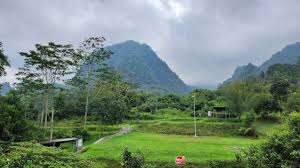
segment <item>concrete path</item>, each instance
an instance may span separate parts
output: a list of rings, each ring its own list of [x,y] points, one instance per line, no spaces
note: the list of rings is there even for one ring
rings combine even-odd
[[[123,127],[118,133],[108,136],[101,138],[95,142],[93,143],[95,144],[99,144],[104,142],[115,137],[122,136],[122,135],[131,133],[133,131],[132,127]]]
[[[101,138],[95,142],[93,143],[95,144],[99,144],[103,143],[108,140],[113,138],[116,137],[131,133],[133,130],[133,128],[131,127],[123,127],[118,133],[108,136]],[[85,148],[84,146],[81,150],[76,152],[77,153],[81,153]]]

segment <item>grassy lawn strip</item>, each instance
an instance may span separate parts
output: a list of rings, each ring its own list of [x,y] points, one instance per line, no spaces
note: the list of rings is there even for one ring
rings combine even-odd
[[[175,156],[182,155],[186,156],[188,162],[198,163],[202,163],[209,160],[226,160],[234,158],[234,153],[238,151],[242,148],[247,147],[252,144],[260,143],[260,140],[238,137],[223,137],[207,136],[199,137],[195,138],[191,136],[169,135],[150,133],[143,133],[135,132],[130,134],[119,137],[114,138],[108,141],[103,144],[93,144],[87,147],[89,148],[86,152],[81,154],[81,158],[94,158],[96,157],[109,158],[117,160],[121,160],[121,154],[126,146],[132,151],[135,152],[139,150],[143,152],[145,156],[147,161],[151,161],[174,162]]]
[[[144,123],[137,125],[136,129],[140,132],[147,132],[163,134],[188,135],[194,135],[194,124],[192,121],[186,122],[188,121],[161,121],[157,122],[150,122]],[[239,123],[216,122],[209,122],[197,121],[197,135],[204,136],[233,136],[238,135],[240,134],[239,129],[242,125]]]

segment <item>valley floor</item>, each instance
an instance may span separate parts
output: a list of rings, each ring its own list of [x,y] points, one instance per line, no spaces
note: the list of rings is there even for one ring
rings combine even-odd
[[[197,163],[205,162],[209,160],[227,160],[234,159],[235,155],[235,152],[239,152],[241,149],[249,147],[252,144],[257,144],[261,142],[261,140],[251,138],[237,137],[228,137],[206,136],[192,137],[194,136],[170,135],[151,133],[133,132],[133,133],[118,137],[116,137],[110,140],[100,144],[92,144],[87,147],[87,151],[81,154],[81,158],[92,158],[99,157],[108,159],[112,159],[116,160],[121,161],[122,155],[124,148],[128,148],[134,152],[141,151],[145,156],[146,160],[151,162],[155,161],[164,162],[174,162],[176,156],[184,155],[188,161],[186,162]]]

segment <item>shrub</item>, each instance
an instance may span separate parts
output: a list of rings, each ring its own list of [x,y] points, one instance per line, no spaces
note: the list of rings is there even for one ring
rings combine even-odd
[[[300,138],[299,140],[300,134],[300,113],[294,113],[289,116],[288,123],[288,130],[284,131],[279,134],[275,134],[268,138],[268,140],[260,146],[252,146],[249,150],[245,152],[247,165],[249,168],[253,168],[260,167],[265,168],[269,167],[276,168],[280,168],[284,167],[289,168],[300,167]]]
[[[299,111],[300,109],[300,93],[297,93],[295,94],[290,97],[289,97],[288,101],[286,105],[286,109],[288,112]]]
[[[39,144],[32,143],[26,142],[20,143],[14,143],[8,144],[0,143],[0,147],[3,149],[0,152],[0,167],[16,167],[20,168],[31,167],[68,167],[85,168],[92,167],[92,162],[86,160],[82,160],[72,153],[60,149],[48,147],[45,147]]]
[[[245,136],[253,136],[257,137],[257,134],[254,128],[250,127],[249,128],[243,127],[242,127],[239,129],[240,135]]]
[[[265,117],[269,114],[273,112],[282,112],[283,109],[282,109],[280,105],[276,100],[272,99],[265,99],[267,100],[263,100],[254,108],[256,109],[254,109],[256,113],[262,115],[260,116]]]
[[[123,166],[126,168],[142,168],[145,163],[145,160],[143,154],[140,152],[136,153],[138,154],[132,155],[132,153],[126,148],[125,147],[123,154],[122,153],[123,157]]]
[[[8,100],[5,100],[2,96],[0,99],[0,140],[5,141],[18,141],[31,140],[32,136],[32,131],[34,128],[33,124],[28,123],[25,119],[24,117],[24,113],[19,107],[15,105],[11,105],[6,102]]]
[[[80,128],[76,128],[73,132],[73,136],[78,138],[82,138],[84,140],[88,140],[92,137],[91,136],[87,130]]]
[[[53,134],[55,138],[63,138],[72,137],[72,133],[71,130],[67,129],[58,129],[56,130],[55,130]]]
[[[89,130],[87,131],[96,131],[97,129],[97,127],[93,126],[91,127],[86,128]]]
[[[235,160],[215,161],[209,161],[209,168],[244,168],[246,167],[244,163],[242,162],[241,155],[237,153],[234,155],[236,156]]]
[[[250,127],[255,120],[255,116],[254,112],[250,112],[246,114],[244,120],[243,118],[243,123],[246,127]]]

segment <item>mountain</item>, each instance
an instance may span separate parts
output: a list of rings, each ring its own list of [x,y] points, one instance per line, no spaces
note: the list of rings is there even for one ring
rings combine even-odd
[[[265,72],[270,66],[278,63],[285,64],[295,64],[298,62],[300,55],[300,42],[298,42],[287,46],[280,51],[274,54],[270,59],[263,63],[260,67],[261,70]]]
[[[234,72],[233,76],[224,82],[225,83],[235,80],[241,80],[249,76],[256,76],[262,73],[262,72],[266,72],[270,66],[280,63],[281,64],[295,64],[299,61],[300,57],[300,42],[299,42],[292,44],[288,45],[285,47],[280,51],[272,55],[272,56],[269,60],[265,61],[262,65],[258,67],[250,63],[248,65],[244,66],[239,66]]]
[[[122,73],[125,81],[131,83],[138,85],[141,89],[155,92],[164,93],[177,93],[181,94],[189,92],[190,88],[179,78],[177,74],[173,72],[165,62],[159,58],[157,54],[154,52],[150,46],[146,44],[142,44],[135,41],[130,40],[122,43],[117,44],[107,47],[107,49],[113,52],[112,56],[107,62],[107,64],[113,67]]]
[[[0,95],[4,95],[8,93],[11,89],[12,91],[12,87],[11,87],[10,83],[6,82],[1,84],[0,85],[1,85],[0,88]]]
[[[247,64],[249,65],[240,66],[236,68],[232,77],[225,81],[225,83],[226,83],[236,80],[242,80],[250,76],[257,76],[262,73],[261,69],[260,68],[256,66],[251,63]]]

